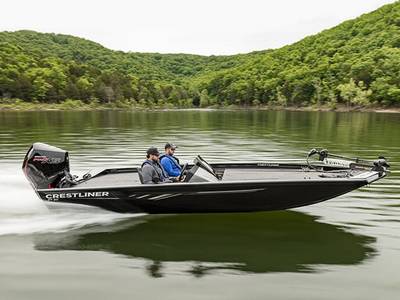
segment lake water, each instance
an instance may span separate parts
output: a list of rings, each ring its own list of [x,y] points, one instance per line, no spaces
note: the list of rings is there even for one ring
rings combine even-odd
[[[0,112],[0,299],[267,299],[400,299],[400,114],[266,111],[197,111],[133,112],[102,111],[96,112]],[[162,148],[167,140],[179,146],[177,154],[183,162],[191,161],[197,153],[211,162],[233,160],[265,161],[271,158],[303,158],[309,149],[320,145],[336,153],[373,159],[382,154],[389,159],[393,171],[388,177],[372,185],[320,204],[287,211],[245,214],[185,215],[124,215],[93,209],[80,210],[65,208],[49,212],[30,187],[21,170],[22,160],[30,144],[38,140],[69,150],[72,173],[80,175],[110,167],[136,166],[143,160],[146,147],[153,145]]]

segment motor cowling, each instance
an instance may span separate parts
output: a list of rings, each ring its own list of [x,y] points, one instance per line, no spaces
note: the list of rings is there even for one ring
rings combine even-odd
[[[68,152],[59,148],[42,143],[34,143],[27,152],[22,167],[26,177],[36,189],[44,189],[56,187],[60,180],[65,177],[65,172],[69,173],[69,159]]]

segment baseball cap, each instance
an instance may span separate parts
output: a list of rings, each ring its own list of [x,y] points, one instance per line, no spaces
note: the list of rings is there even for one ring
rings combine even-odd
[[[172,148],[170,149],[176,150],[174,149],[178,148],[175,144],[171,143],[166,143],[165,145],[165,149]]]

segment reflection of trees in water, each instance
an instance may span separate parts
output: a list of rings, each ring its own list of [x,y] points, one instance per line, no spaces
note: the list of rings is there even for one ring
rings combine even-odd
[[[358,264],[375,253],[370,244],[375,241],[373,238],[351,233],[333,225],[318,222],[315,217],[292,211],[245,214],[220,214],[156,216],[147,216],[140,219],[141,223],[137,220],[125,221],[113,227],[94,228],[85,233],[79,231],[70,234],[70,238],[56,234],[37,237],[36,248],[42,250],[92,250],[105,251],[148,260],[145,269],[150,276],[160,277],[167,273],[169,263],[183,263],[186,272],[196,277],[201,277],[213,271],[236,271],[248,273],[283,272],[316,272],[314,265],[347,265]]]

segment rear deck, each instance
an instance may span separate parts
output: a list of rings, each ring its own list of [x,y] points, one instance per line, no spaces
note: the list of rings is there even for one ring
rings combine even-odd
[[[110,173],[96,176],[90,179],[70,188],[84,188],[105,187],[109,187],[134,186],[141,185],[141,181],[140,181],[138,173],[133,171],[126,172]]]

